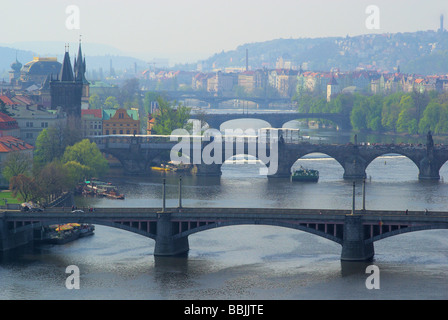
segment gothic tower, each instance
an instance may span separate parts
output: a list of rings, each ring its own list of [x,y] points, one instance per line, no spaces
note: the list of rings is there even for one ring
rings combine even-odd
[[[76,79],[71,65],[69,53],[66,46],[66,50],[60,72],[56,79],[52,78],[50,81],[51,105],[51,109],[56,109],[59,107],[70,117],[81,118],[81,101],[83,85],[82,80]]]

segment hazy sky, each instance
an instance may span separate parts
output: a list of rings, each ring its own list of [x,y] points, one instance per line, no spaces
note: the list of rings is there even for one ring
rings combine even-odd
[[[103,0],[2,0],[0,16],[1,43],[6,44],[25,41],[60,41],[76,44],[81,33],[84,43],[99,43],[112,46],[124,52],[148,60],[155,58],[170,58],[170,62],[182,62],[203,59],[217,52],[232,50],[245,43],[258,42],[280,38],[300,38],[330,36],[352,36],[366,33],[409,32],[421,30],[436,30],[439,26],[440,13],[445,15],[445,25],[448,26],[448,0],[263,0]],[[370,4],[379,8],[379,29],[370,29],[366,27],[366,20],[371,16],[365,10]],[[76,25],[76,13],[72,11],[66,12],[69,5],[79,9],[79,30]]]

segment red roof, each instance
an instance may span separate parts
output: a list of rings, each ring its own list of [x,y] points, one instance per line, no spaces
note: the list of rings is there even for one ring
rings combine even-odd
[[[17,105],[18,103],[13,102],[8,96],[4,95],[0,95],[0,100],[1,100],[7,105]]]
[[[88,115],[92,115],[96,118],[102,118],[102,110],[100,109],[82,109],[81,112],[81,116]]]
[[[20,139],[10,136],[3,136],[5,137],[0,137],[0,152],[8,152],[24,150],[30,149],[34,149],[34,147]]]
[[[13,118],[5,114],[0,112],[0,130],[17,129],[19,128],[17,121]]]

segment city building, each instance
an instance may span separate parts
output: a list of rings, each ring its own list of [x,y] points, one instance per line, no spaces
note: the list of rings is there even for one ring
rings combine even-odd
[[[20,139],[29,144],[34,145],[38,136],[42,130],[52,127],[61,127],[65,125],[67,121],[66,115],[61,108],[54,110],[44,108],[43,106],[34,104],[35,105],[18,105],[8,106],[7,109],[11,115],[17,122],[20,129]]]
[[[131,109],[127,110],[122,108],[117,110],[113,109],[103,110],[103,135],[133,134],[140,134],[140,122],[138,114],[138,110]]]
[[[17,121],[13,118],[6,114],[0,112],[0,137],[6,136],[10,136],[18,138],[20,137],[20,129]]]
[[[88,110],[83,109],[81,112],[81,117],[82,133],[84,137],[89,136],[97,136],[103,134],[103,130],[102,125],[103,127],[102,119],[103,121],[103,113],[101,109],[86,109]]]

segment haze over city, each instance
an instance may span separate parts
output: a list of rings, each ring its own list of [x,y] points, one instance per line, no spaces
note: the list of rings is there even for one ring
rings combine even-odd
[[[55,53],[48,43],[72,43],[74,51],[81,34],[84,44],[103,44],[95,54],[125,54],[146,60],[157,58],[167,58],[172,63],[193,62],[222,51],[234,50],[239,45],[281,38],[308,38],[376,33],[413,32],[421,30],[437,30],[440,14],[448,15],[448,6],[446,0],[400,0],[390,1],[340,0],[336,1],[326,0],[311,1],[295,0],[262,1],[242,0],[211,1],[201,0],[138,1],[98,0],[93,1],[79,0],[62,1],[58,0],[27,1],[26,0],[3,2],[0,23],[2,30],[9,30],[2,35],[1,45],[34,51],[43,54]],[[365,23],[371,13],[365,11],[371,5],[376,6],[379,10],[378,28],[368,28]],[[69,9],[74,7],[79,9],[79,25],[74,28],[67,28],[67,21],[71,19],[74,12]],[[43,47],[39,42],[46,43],[47,47]]]

